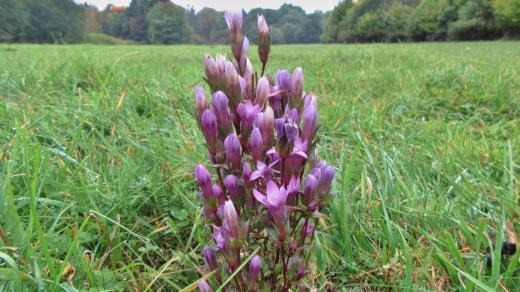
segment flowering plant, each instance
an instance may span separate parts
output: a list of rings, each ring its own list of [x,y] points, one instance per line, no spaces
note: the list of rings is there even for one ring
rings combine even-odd
[[[270,51],[270,35],[266,20],[262,15],[258,15],[258,53],[263,66],[260,76],[255,72],[247,55],[249,41],[243,34],[243,13],[226,12],[225,17],[229,30],[233,60],[228,61],[225,56],[217,54],[215,59],[208,54],[204,55],[205,79],[212,92],[211,107],[201,86],[195,88],[196,117],[205,139],[209,154],[209,160],[216,173],[215,180],[204,165],[195,166],[195,176],[199,186],[205,219],[211,229],[214,247],[206,246],[203,251],[206,272],[215,271],[214,284],[225,285],[239,291],[277,290],[284,291],[297,287],[304,288],[302,281],[307,272],[306,268],[313,236],[321,210],[331,196],[330,190],[335,170],[324,161],[318,161],[315,146],[315,138],[317,130],[317,98],[303,91],[304,78],[302,69],[297,67],[291,75],[287,70],[278,70],[273,78],[264,74]],[[198,287],[202,291],[212,291],[209,281],[201,280]]]

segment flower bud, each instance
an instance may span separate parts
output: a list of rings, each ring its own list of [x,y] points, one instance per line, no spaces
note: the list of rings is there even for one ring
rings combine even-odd
[[[243,40],[244,36],[243,35],[243,16],[242,11],[235,12],[225,11],[225,18],[227,25],[229,29],[229,35],[231,43],[231,46],[234,57],[238,60],[240,59]]]
[[[264,64],[267,62],[270,50],[270,38],[269,29],[267,25],[266,21],[263,15],[259,14],[261,15],[258,15],[257,27],[258,31],[258,49],[259,57],[262,63]]]
[[[252,157],[255,162],[262,159],[263,153],[263,142],[262,135],[259,129],[258,128],[254,128],[251,134],[251,137],[249,143],[250,150]]]
[[[291,88],[291,94],[290,103],[291,107],[293,107],[297,105],[301,102],[303,90],[303,86],[304,80],[303,73],[302,69],[299,67],[294,70],[292,77]]]
[[[213,196],[211,177],[210,173],[209,172],[206,167],[200,164],[195,167],[195,176],[198,184],[202,191],[202,194],[204,198],[209,198]]]
[[[203,112],[207,109],[208,109],[208,105],[206,99],[204,90],[202,86],[198,85],[195,89],[195,95],[197,119],[197,120],[200,126],[201,124],[201,117]]]
[[[239,195],[239,191],[238,178],[234,175],[227,175],[224,180],[224,185],[225,183],[226,188],[231,199],[235,201],[238,199]]]
[[[218,266],[215,251],[211,248],[207,246],[203,248],[203,251],[204,261],[207,266],[210,269],[208,270],[213,270],[217,268],[218,268]]]
[[[260,272],[262,267],[261,264],[261,260],[259,256],[255,255],[251,260],[249,264],[248,279],[249,285],[254,285],[259,280]]]
[[[277,84],[279,85],[279,89],[285,91],[286,93],[290,91],[291,89],[291,77],[288,71],[286,70],[278,70],[275,75],[276,81],[277,79]]]
[[[331,184],[335,175],[335,170],[332,166],[327,165],[323,167],[322,168],[322,176],[319,188],[320,189],[320,193],[321,195],[325,195],[329,194],[330,190]]]
[[[223,193],[222,189],[219,185],[215,184],[212,187],[213,193],[213,197],[217,198],[222,201],[226,200],[225,199],[225,197]]]
[[[226,158],[228,162],[230,169],[237,169],[240,167],[241,155],[241,146],[240,141],[238,137],[235,133],[231,133],[225,140],[224,143],[224,147]]]
[[[310,95],[306,95],[304,99],[304,108],[311,106],[315,107],[316,109],[318,108],[318,104],[317,99],[315,96]]]
[[[234,238],[239,238],[239,219],[232,201],[229,200],[224,203],[224,211],[223,215],[224,219],[224,225],[227,230],[232,236]]]
[[[280,93],[280,88],[277,84],[276,86],[271,86],[270,91],[273,94],[270,94],[268,98],[269,104],[269,105],[273,110],[274,112],[278,112],[281,107],[282,95],[281,91]]]
[[[210,84],[214,84],[216,83],[219,76],[217,65],[215,61],[211,56],[210,54],[206,53],[204,56],[204,64],[206,76]]]
[[[259,113],[256,118],[255,122],[255,126],[258,127],[262,135],[264,147],[265,150],[273,146],[274,140],[273,134],[274,126],[274,113],[271,107],[268,106],[263,113]]]
[[[225,77],[227,82],[227,86],[230,93],[232,95],[231,98],[238,101],[241,96],[241,88],[237,72],[232,62],[227,62],[225,69]]]
[[[213,111],[207,108],[202,114],[201,119],[201,125],[202,129],[209,151],[214,156],[217,150],[216,145],[218,132],[217,127],[217,119]]]
[[[251,101],[250,102],[249,100],[244,103],[239,104],[237,108],[237,112],[240,118],[241,128],[241,132],[244,133],[249,133],[257,116],[257,115],[261,110],[260,106],[256,105],[253,105]]]
[[[258,80],[256,91],[255,105],[256,104],[262,106],[266,103],[269,93],[270,89],[270,85],[268,79],[264,76]]]
[[[204,280],[200,280],[198,283],[198,287],[200,292],[213,292],[213,290],[208,283]]]
[[[317,128],[317,109],[313,106],[309,106],[304,110],[303,117],[303,121],[302,136],[303,140],[307,141],[311,143]]]
[[[308,206],[314,201],[319,183],[315,176],[311,175],[308,175],[304,180],[304,202],[306,206]]]
[[[228,100],[225,94],[221,91],[218,91],[213,94],[213,108],[215,115],[217,119],[218,127],[222,134],[227,134],[231,131],[232,123],[230,118],[230,114],[228,104]]]

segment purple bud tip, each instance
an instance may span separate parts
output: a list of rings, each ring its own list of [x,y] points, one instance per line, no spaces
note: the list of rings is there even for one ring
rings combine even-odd
[[[263,106],[267,100],[269,93],[270,89],[270,85],[268,80],[265,76],[261,78],[260,78],[257,84],[256,94],[255,103],[258,105]]]
[[[311,174],[304,179],[304,201],[307,206],[309,206],[314,200],[319,183],[319,182],[316,178],[316,177]]]
[[[294,70],[292,77],[291,89],[292,95],[292,96],[296,98],[300,98],[302,97],[304,80],[303,73],[302,69],[299,67]]]
[[[290,91],[291,89],[291,77],[288,71],[286,70],[278,70],[275,75],[277,82],[280,88],[280,90],[286,91]]]
[[[216,91],[213,96],[213,109],[215,113],[217,119],[218,125],[223,132],[228,133],[231,128],[231,123],[229,110],[228,103],[228,99],[225,94],[221,91]]]
[[[213,192],[212,189],[211,176],[209,172],[206,167],[200,164],[195,167],[195,176],[198,184],[202,191],[204,197],[208,198],[212,196]]]
[[[202,114],[207,108],[208,110],[208,104],[207,104],[204,90],[202,86],[198,85],[195,89],[195,97],[197,113],[197,118],[200,120]]]
[[[215,154],[216,150],[216,142],[218,133],[217,126],[217,119],[213,111],[207,108],[201,115],[201,125],[204,136],[209,149],[210,153]]]
[[[227,190],[231,198],[231,199],[235,200],[239,197],[238,178],[234,175],[227,175],[224,180],[224,183]]]
[[[235,238],[239,238],[239,219],[232,201],[229,200],[225,202],[224,207],[224,223],[227,228],[229,233]]]
[[[250,285],[252,285],[258,281],[260,275],[261,267],[261,260],[259,256],[255,255],[251,260],[249,264],[248,279]]]
[[[269,33],[269,29],[266,21],[264,16],[261,14],[259,14],[258,17],[257,24],[258,34],[261,35],[268,35]]]
[[[239,80],[237,72],[233,63],[229,62],[227,62],[225,69],[225,75],[227,83],[229,90],[233,97],[239,97],[241,94],[241,89]]]
[[[259,129],[258,128],[254,128],[251,134],[251,139],[250,137],[249,145],[252,157],[253,157],[253,161],[257,161],[262,159],[263,153],[263,140],[262,135]]]
[[[202,292],[213,292],[213,290],[208,283],[204,280],[200,280],[198,284],[199,291]]]
[[[237,169],[240,167],[241,155],[241,146],[239,138],[235,133],[232,133],[225,139],[224,144],[224,148],[227,160],[231,169]]]
[[[307,141],[312,142],[313,137],[316,131],[317,125],[317,109],[313,106],[308,106],[304,111],[303,117],[303,121],[302,138]]]
[[[217,268],[218,266],[215,251],[211,248],[207,246],[205,248],[204,246],[203,252],[204,260],[209,269],[211,269],[212,270]]]

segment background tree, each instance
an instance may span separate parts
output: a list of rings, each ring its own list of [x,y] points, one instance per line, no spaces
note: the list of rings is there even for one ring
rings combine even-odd
[[[352,0],[343,1],[338,4],[333,10],[330,14],[325,26],[324,32],[321,37],[321,41],[327,43],[334,42],[338,42],[338,35],[340,28],[340,24],[347,13],[347,11],[352,5]]]
[[[458,9],[458,20],[448,24],[448,38],[452,40],[464,40],[487,39],[494,37],[496,35],[495,30],[495,24],[493,10],[491,3],[487,0],[467,0],[467,2]]]
[[[494,0],[493,5],[498,25],[505,35],[509,37],[520,37],[520,0]]]
[[[190,38],[191,29],[189,27],[185,9],[168,1],[162,1],[155,4],[148,13],[146,18],[149,23],[148,32],[148,39],[151,43],[162,44],[171,44],[186,43]]]

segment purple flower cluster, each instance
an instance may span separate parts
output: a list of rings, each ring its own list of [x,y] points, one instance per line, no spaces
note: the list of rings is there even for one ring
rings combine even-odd
[[[205,79],[212,92],[212,101],[208,101],[203,88],[199,86],[195,89],[196,117],[205,139],[210,161],[216,172],[215,180],[205,166],[197,164],[195,171],[205,218],[211,229],[214,247],[205,246],[203,253],[207,272],[217,270],[213,284],[222,285],[224,278],[235,272],[249,258],[249,263],[236,274],[230,285],[239,291],[272,290],[286,291],[299,285],[306,274],[308,255],[320,210],[331,196],[330,190],[335,170],[324,161],[318,161],[315,146],[315,139],[317,128],[317,98],[303,91],[304,79],[302,68],[296,68],[291,75],[288,70],[277,70],[274,77],[263,75],[270,51],[270,35],[266,20],[262,15],[258,15],[258,52],[262,65],[262,73],[258,77],[247,56],[249,41],[243,34],[243,16],[241,12],[235,13],[226,12],[225,17],[229,30],[233,60],[228,61],[225,56],[218,55],[214,58],[208,54],[204,55]],[[199,281],[200,291],[213,291],[208,281]]]

